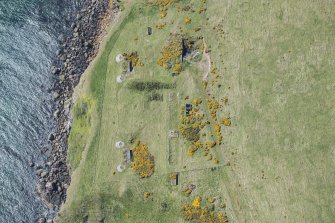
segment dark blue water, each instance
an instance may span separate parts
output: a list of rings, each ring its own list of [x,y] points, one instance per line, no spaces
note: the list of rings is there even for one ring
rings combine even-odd
[[[50,91],[53,79],[50,68],[55,57],[55,53],[59,46],[58,39],[61,33],[65,32],[74,15],[77,6],[74,0],[0,0],[0,223],[21,222],[35,222],[37,217],[51,212],[46,206],[42,204],[35,192],[36,177],[34,168],[28,166],[30,158],[37,164],[42,164],[48,153],[42,148],[49,148],[47,138],[53,127],[52,114],[52,97]]]

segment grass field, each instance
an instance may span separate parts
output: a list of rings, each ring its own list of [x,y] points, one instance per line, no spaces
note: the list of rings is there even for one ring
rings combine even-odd
[[[208,0],[204,7],[208,9],[202,14],[197,13],[203,1],[187,0],[169,7],[166,17],[160,18],[158,8],[148,4],[143,0],[129,3],[115,26],[101,53],[86,76],[77,96],[74,113],[74,123],[69,140],[68,160],[73,174],[67,201],[61,213],[59,222],[184,222],[181,211],[183,204],[191,202],[196,195],[207,197],[222,196],[227,206],[225,211],[230,222],[335,222],[335,216],[335,111],[333,107],[335,102],[335,20],[335,4],[331,1],[286,0],[270,1],[246,1]],[[218,110],[218,117],[230,117],[233,124],[229,127],[222,126],[223,144],[214,148],[212,154],[221,162],[217,165],[203,157],[199,151],[192,158],[187,155],[188,144],[182,137],[169,139],[168,130],[177,130],[180,123],[179,111],[187,101],[198,97],[205,99],[209,93],[221,101],[227,98],[228,102]],[[162,48],[168,41],[170,35],[181,28],[185,32],[197,36],[203,36],[208,48],[212,68],[216,67],[219,78],[214,78],[210,72],[206,91],[202,86],[202,81],[208,70],[208,59],[204,55],[200,62],[186,62],[184,69],[178,76],[172,76],[156,63]],[[116,168],[123,160],[122,151],[114,146],[117,141],[123,140],[130,149],[132,138],[139,139],[148,145],[150,151],[155,158],[155,174],[147,179],[140,179],[129,167],[122,173],[117,173]],[[122,71],[122,66],[115,61],[116,54],[137,51],[144,67],[134,67],[134,74],[121,84],[116,82],[116,78]],[[158,81],[169,84],[177,83],[175,88],[156,90],[163,97],[163,101],[148,101],[149,91],[132,91],[127,85],[135,80],[142,81]],[[196,184],[196,189],[189,198],[184,196],[182,190],[186,184]],[[180,172],[180,182],[178,186],[170,185],[169,174],[173,172]],[[203,130],[210,139],[215,138],[212,123]],[[194,10],[179,11],[177,5],[184,6],[190,5]],[[167,23],[163,29],[155,29],[156,24]],[[153,27],[153,35],[147,35],[147,27]],[[148,199],[142,197],[146,191],[153,193]],[[193,20],[189,25],[184,22],[185,17]],[[204,102],[201,108],[209,118]]]

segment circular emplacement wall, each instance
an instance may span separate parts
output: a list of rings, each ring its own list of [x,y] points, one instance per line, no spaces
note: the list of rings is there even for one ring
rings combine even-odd
[[[126,79],[122,76],[124,75],[119,75],[119,77],[118,75],[116,79],[117,83],[121,83]]]
[[[117,166],[117,171],[119,172],[123,172],[124,171],[126,167],[124,165],[120,164]]]
[[[115,147],[120,149],[124,147],[125,145],[125,143],[121,141],[117,141],[119,142],[116,142],[115,146],[117,146]]]
[[[118,54],[115,59],[117,63],[119,63],[123,61],[124,60],[124,56],[122,54]]]

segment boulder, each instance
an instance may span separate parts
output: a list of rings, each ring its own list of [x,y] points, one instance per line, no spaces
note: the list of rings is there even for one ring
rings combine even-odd
[[[53,133],[52,132],[49,136],[49,140],[51,141],[55,140],[55,137]]]
[[[40,176],[43,171],[43,169],[39,169],[36,171],[36,175],[39,175]]]
[[[54,186],[53,182],[49,182],[51,181],[47,182],[45,186],[47,190],[51,191],[52,189],[53,191]]]
[[[56,99],[59,97],[59,94],[56,92],[53,93],[53,98]]]
[[[42,182],[41,182],[37,184],[36,187],[36,191],[41,194],[44,190],[44,185],[46,185]]]
[[[46,177],[48,174],[48,172],[44,171],[39,175],[43,178]]]
[[[56,75],[60,73],[60,69],[54,66],[51,67],[51,72]]]
[[[38,223],[46,223],[46,219],[43,217],[42,217],[38,219]]]
[[[54,115],[53,113],[54,118],[57,118],[60,112],[58,109],[54,112]]]
[[[34,167],[35,163],[31,160],[29,160],[28,163],[29,167]]]

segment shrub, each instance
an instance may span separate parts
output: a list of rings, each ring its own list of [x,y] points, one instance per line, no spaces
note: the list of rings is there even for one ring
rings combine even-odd
[[[231,122],[230,118],[224,118],[223,123],[225,126],[231,126]]]
[[[164,10],[166,10],[167,6],[171,5],[171,4],[180,1],[178,0],[149,0],[149,3],[159,6],[161,11]]]
[[[218,223],[224,223],[229,221],[227,219],[226,216],[221,213],[218,213],[217,216]]]
[[[191,195],[192,191],[190,188],[187,188],[187,189],[183,191],[185,196],[188,197]]]
[[[165,21],[164,23],[156,24],[156,28],[158,29],[162,29],[165,28],[166,24]]]
[[[206,89],[208,84],[209,83],[205,80],[203,80],[202,83],[203,88]]]
[[[208,223],[212,222],[223,223],[229,222],[228,221],[225,215],[215,210],[215,206],[212,203],[216,200],[213,198],[212,202],[208,202],[204,208],[200,206],[204,206],[205,202],[202,202],[202,200],[200,196],[196,196],[192,202],[193,203],[188,203],[184,204],[182,208],[182,212],[184,220],[194,222]]]
[[[152,92],[148,94],[147,94],[146,98],[147,96],[147,100],[148,102],[153,101],[163,101],[163,94],[161,94],[157,92],[153,91],[155,92]]]
[[[176,84],[165,83],[156,81],[140,81],[136,80],[127,84],[127,88],[132,90],[141,91],[151,91],[163,89],[172,89],[176,87]]]
[[[191,126],[187,127],[180,126],[180,128],[179,129],[183,137],[189,141],[194,142],[198,141],[200,137],[199,131],[200,133],[200,128],[195,126]]]
[[[165,11],[164,11],[160,13],[160,17],[163,18],[167,16],[167,12]]]
[[[173,34],[170,38],[167,45],[163,47],[162,51],[161,52],[161,56],[157,61],[158,64],[165,69],[169,70],[172,69],[173,74],[179,74],[182,70],[182,65],[183,59],[186,55],[191,54],[197,50],[198,50],[203,47],[203,42],[198,40],[202,39],[199,37],[191,37],[186,35],[178,34]]]
[[[174,67],[174,73],[179,74],[182,70],[182,65],[180,63],[176,63]]]
[[[167,45],[162,49],[161,56],[158,60],[157,63],[162,67],[166,69],[168,69],[178,63],[181,63],[181,58],[183,51],[183,46],[182,39],[183,39],[182,35],[176,34],[174,36],[173,34],[169,40],[168,45]]]
[[[197,106],[202,103],[202,102],[201,98],[196,98],[193,100],[193,104],[196,106]]]
[[[75,116],[79,118],[79,117],[83,116],[87,113],[88,109],[88,105],[87,102],[83,101],[80,101],[74,108],[74,112]]]
[[[148,197],[152,194],[149,192],[144,192],[143,196],[144,194],[144,198],[150,198]]]
[[[201,197],[200,196],[196,196],[192,203],[192,206],[197,209],[199,209],[201,204]]]
[[[191,23],[192,19],[191,21],[191,18],[187,18],[189,17],[185,18],[184,17],[184,22],[187,24]]]
[[[146,178],[151,176],[154,172],[154,158],[150,153],[147,146],[139,141],[138,142],[137,141],[133,147],[134,159],[134,160],[131,166],[131,167],[135,173],[136,172],[141,178]]]
[[[135,67],[139,62],[139,57],[137,52],[135,50],[134,52],[128,53],[123,53],[123,55],[126,61],[128,61],[132,62],[132,66]]]
[[[207,198],[207,201],[210,203],[214,203],[216,199],[212,197],[208,197],[210,198]]]
[[[201,29],[201,27],[198,27],[194,29],[195,32],[199,32]]]

